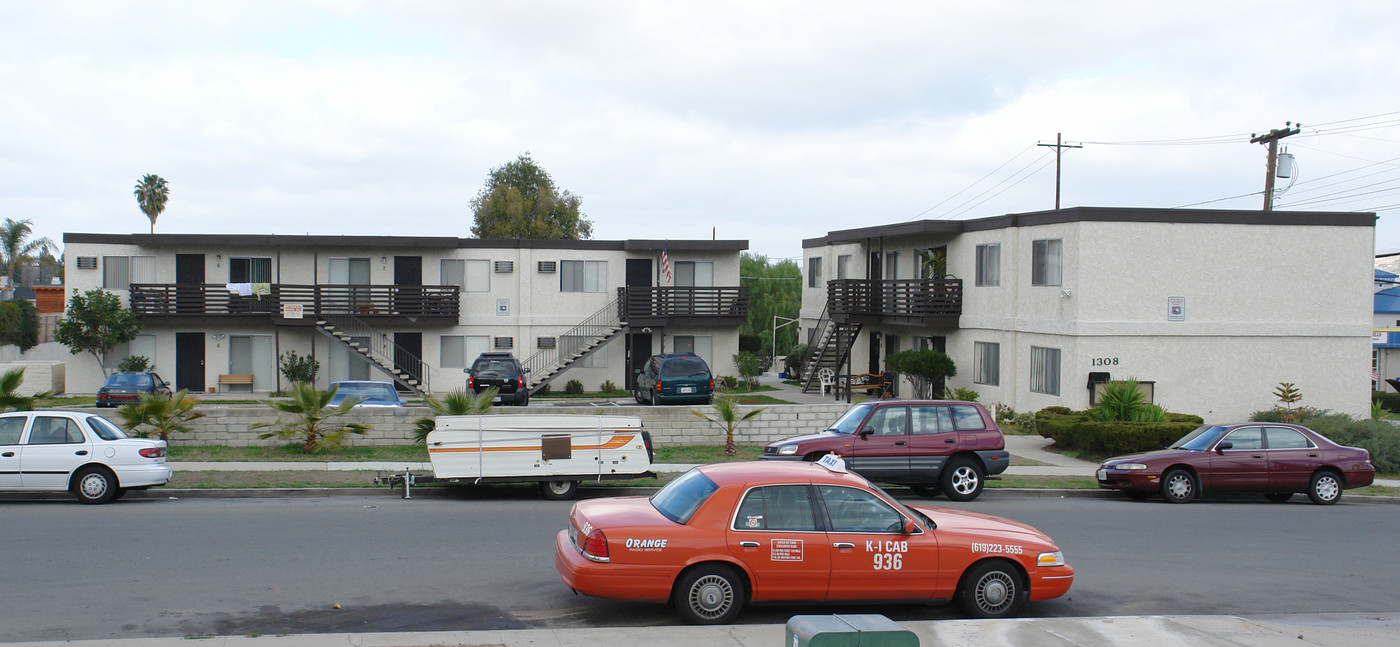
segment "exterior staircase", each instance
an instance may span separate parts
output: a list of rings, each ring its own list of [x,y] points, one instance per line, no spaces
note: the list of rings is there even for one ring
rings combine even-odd
[[[621,301],[617,300],[604,307],[579,324],[558,336],[553,348],[541,349],[522,363],[529,392],[533,395],[577,361],[584,359],[613,339],[627,330],[628,324],[621,318]]]
[[[842,366],[850,354],[851,348],[862,328],[861,323],[839,323],[831,320],[825,308],[815,328],[817,333],[813,338],[817,340],[812,346],[804,366],[807,376],[802,391],[806,393],[820,390],[820,383],[817,376],[818,371],[823,368],[831,368],[837,376],[842,374]]]
[[[428,376],[430,372],[429,367],[418,357],[394,343],[389,335],[378,330],[351,314],[325,314],[316,321],[316,330],[357,353],[389,375],[395,382],[409,391],[423,396],[429,392]],[[354,338],[366,338],[370,341],[365,345]]]

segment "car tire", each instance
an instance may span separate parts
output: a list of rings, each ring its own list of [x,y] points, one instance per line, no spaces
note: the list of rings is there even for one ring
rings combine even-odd
[[[1174,468],[1165,473],[1162,479],[1161,492],[1166,501],[1173,503],[1188,503],[1197,497],[1199,487],[1197,481],[1189,471],[1179,468]]]
[[[539,487],[542,494],[546,499],[558,501],[571,499],[576,495],[578,487],[578,482],[570,480],[555,480],[553,481],[539,481]]]
[[[934,483],[927,483],[925,484],[910,484],[909,487],[914,493],[922,497],[929,498],[933,498],[938,496],[942,492],[941,485]]]
[[[1016,615],[1028,600],[1029,591],[1016,567],[1004,560],[989,560],[974,565],[963,577],[955,598],[968,616],[981,619],[1010,617]]]
[[[634,388],[632,393],[635,400],[637,404],[645,404],[640,394],[640,390]]]
[[[971,501],[979,496],[985,483],[985,476],[982,470],[975,462],[963,457],[955,457],[945,465],[940,476],[940,484],[942,491],[951,501]]]
[[[104,504],[114,499],[118,489],[116,478],[110,471],[103,467],[97,466],[91,466],[79,470],[75,475],[71,484],[71,492],[81,502],[85,504]]]
[[[1334,472],[1324,470],[1315,473],[1309,483],[1308,496],[1313,503],[1321,505],[1329,505],[1334,504],[1340,499],[1344,486],[1340,477]]]
[[[687,623],[704,625],[727,624],[737,618],[745,603],[745,590],[742,580],[732,568],[716,564],[703,564],[686,571],[677,581],[673,594],[673,604],[678,613]]]
[[[1280,503],[1286,502],[1291,499],[1294,493],[1290,492],[1281,492],[1277,493],[1267,493],[1264,495],[1267,500],[1271,502]]]

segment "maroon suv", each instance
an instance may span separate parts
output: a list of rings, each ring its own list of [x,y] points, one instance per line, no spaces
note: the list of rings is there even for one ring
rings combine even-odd
[[[1010,462],[1002,434],[989,412],[981,404],[959,401],[880,401],[856,404],[827,429],[819,433],[789,438],[768,444],[760,460],[816,460],[828,453],[840,454],[849,468],[873,481],[908,485],[918,494],[931,497],[941,492],[956,501],[968,501],[976,498],[982,490],[986,476],[1003,473]]]

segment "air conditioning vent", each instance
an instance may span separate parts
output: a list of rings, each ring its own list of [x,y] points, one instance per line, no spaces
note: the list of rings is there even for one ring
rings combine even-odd
[[[543,273],[555,273],[557,265],[555,261],[538,261],[538,272]]]
[[[96,269],[98,266],[98,259],[95,257],[81,257],[77,257],[77,267],[80,269]]]
[[[494,337],[494,349],[507,350],[513,348],[513,337]]]
[[[513,272],[513,261],[494,261],[494,271],[497,273],[509,273]]]
[[[537,349],[552,349],[556,348],[556,339],[553,337],[539,337],[537,340]]]

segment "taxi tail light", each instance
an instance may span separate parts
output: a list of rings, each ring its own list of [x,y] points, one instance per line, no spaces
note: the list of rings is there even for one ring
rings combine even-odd
[[[597,561],[607,561],[609,558],[609,551],[606,537],[601,529],[595,529],[588,533],[582,545],[581,550],[585,555]]]
[[[138,452],[142,457],[151,458],[157,458],[165,456],[167,452],[162,448],[143,448]]]

